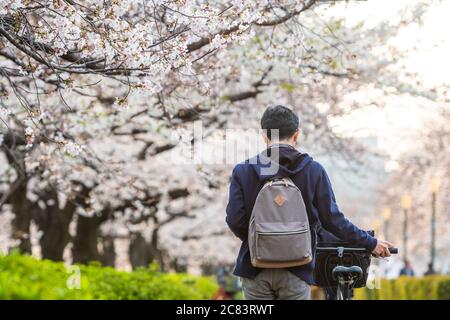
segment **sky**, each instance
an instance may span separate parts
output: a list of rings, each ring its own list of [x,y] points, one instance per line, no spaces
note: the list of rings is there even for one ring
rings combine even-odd
[[[385,162],[387,171],[396,169],[395,159],[403,153],[414,147],[417,136],[428,121],[434,121],[434,112],[430,112],[434,108],[449,107],[450,105],[437,104],[424,98],[403,96],[391,96],[386,99],[386,106],[382,109],[370,105],[334,123],[341,132],[364,137],[377,135],[379,148],[390,155],[393,160]],[[423,84],[422,88],[425,92],[432,87],[436,87],[440,90],[450,86],[450,39],[447,32],[450,28],[450,20],[448,16],[450,9],[450,1],[440,1],[436,0],[425,15],[421,23],[414,23],[403,28],[396,37],[390,40],[390,44],[404,52],[408,52],[407,56],[398,62],[406,65],[408,72],[417,73]],[[407,7],[420,1],[400,0],[393,1],[385,0],[369,0],[367,1],[352,1],[330,10],[325,14],[342,15],[348,25],[357,25],[364,16],[364,27],[369,28],[384,21],[394,24],[398,24],[402,12],[406,14],[412,11]],[[370,94],[376,96],[377,92],[361,92],[350,94],[345,98],[348,102],[359,101],[364,102],[364,98]]]
[[[419,25],[415,24],[407,26],[400,33],[400,35],[391,41],[400,49],[409,50],[413,48],[418,48],[406,61],[411,71],[415,71],[419,73],[424,80],[427,86],[441,85],[445,84],[450,86],[450,63],[447,61],[450,54],[450,41],[447,30],[450,30],[450,20],[448,17],[450,10],[450,1],[440,0],[435,0],[423,19],[423,24]],[[367,1],[351,1],[329,11],[330,14],[344,16],[348,25],[355,25],[364,19],[364,27],[369,28],[383,21],[388,21],[396,25],[400,18],[400,13],[409,11],[408,7],[415,3],[420,3],[420,1],[402,0],[369,0]]]

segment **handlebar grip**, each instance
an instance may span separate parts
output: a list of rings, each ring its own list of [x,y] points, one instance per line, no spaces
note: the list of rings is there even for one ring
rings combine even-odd
[[[389,248],[389,252],[392,254],[398,254],[398,248]]]

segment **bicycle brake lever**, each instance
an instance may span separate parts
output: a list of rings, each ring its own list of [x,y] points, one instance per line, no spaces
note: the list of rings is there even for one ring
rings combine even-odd
[[[342,247],[338,247],[337,249],[338,257],[341,258],[343,257],[344,251],[344,247],[340,246]]]

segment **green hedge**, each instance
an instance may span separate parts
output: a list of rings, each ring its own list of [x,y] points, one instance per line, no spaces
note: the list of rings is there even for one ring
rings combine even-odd
[[[407,277],[403,276],[393,280],[382,279],[380,289],[375,289],[363,288],[355,290],[355,299],[362,300],[450,300],[450,276],[444,276],[434,275],[417,278],[415,277]]]
[[[45,260],[39,260],[32,257],[13,254],[5,256],[0,254],[0,299],[133,299],[138,300],[171,299],[210,299],[219,288],[212,278],[191,276],[186,274],[171,274],[159,272],[157,266],[153,265],[146,269],[141,269],[131,272],[120,271],[109,267],[102,267],[97,264],[79,265],[81,289],[69,289],[67,282],[71,275],[64,263]]]

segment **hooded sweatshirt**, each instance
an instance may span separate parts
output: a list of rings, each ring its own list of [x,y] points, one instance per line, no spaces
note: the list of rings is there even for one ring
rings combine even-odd
[[[339,211],[328,175],[323,167],[306,153],[301,153],[289,145],[280,144],[275,145],[254,157],[236,165],[233,170],[231,180],[229,194],[229,200],[226,210],[226,222],[231,230],[242,242],[233,273],[238,276],[252,279],[264,269],[252,267],[248,243],[248,231],[250,216],[258,194],[267,180],[280,177],[290,177],[301,192],[306,208],[311,230],[311,234],[313,258],[310,263],[299,267],[287,268],[291,272],[309,284],[313,284],[313,272],[315,264],[315,252],[320,230],[324,229],[338,238],[350,243],[365,247],[371,251],[375,248],[377,240],[365,231],[361,230],[352,223]]]

